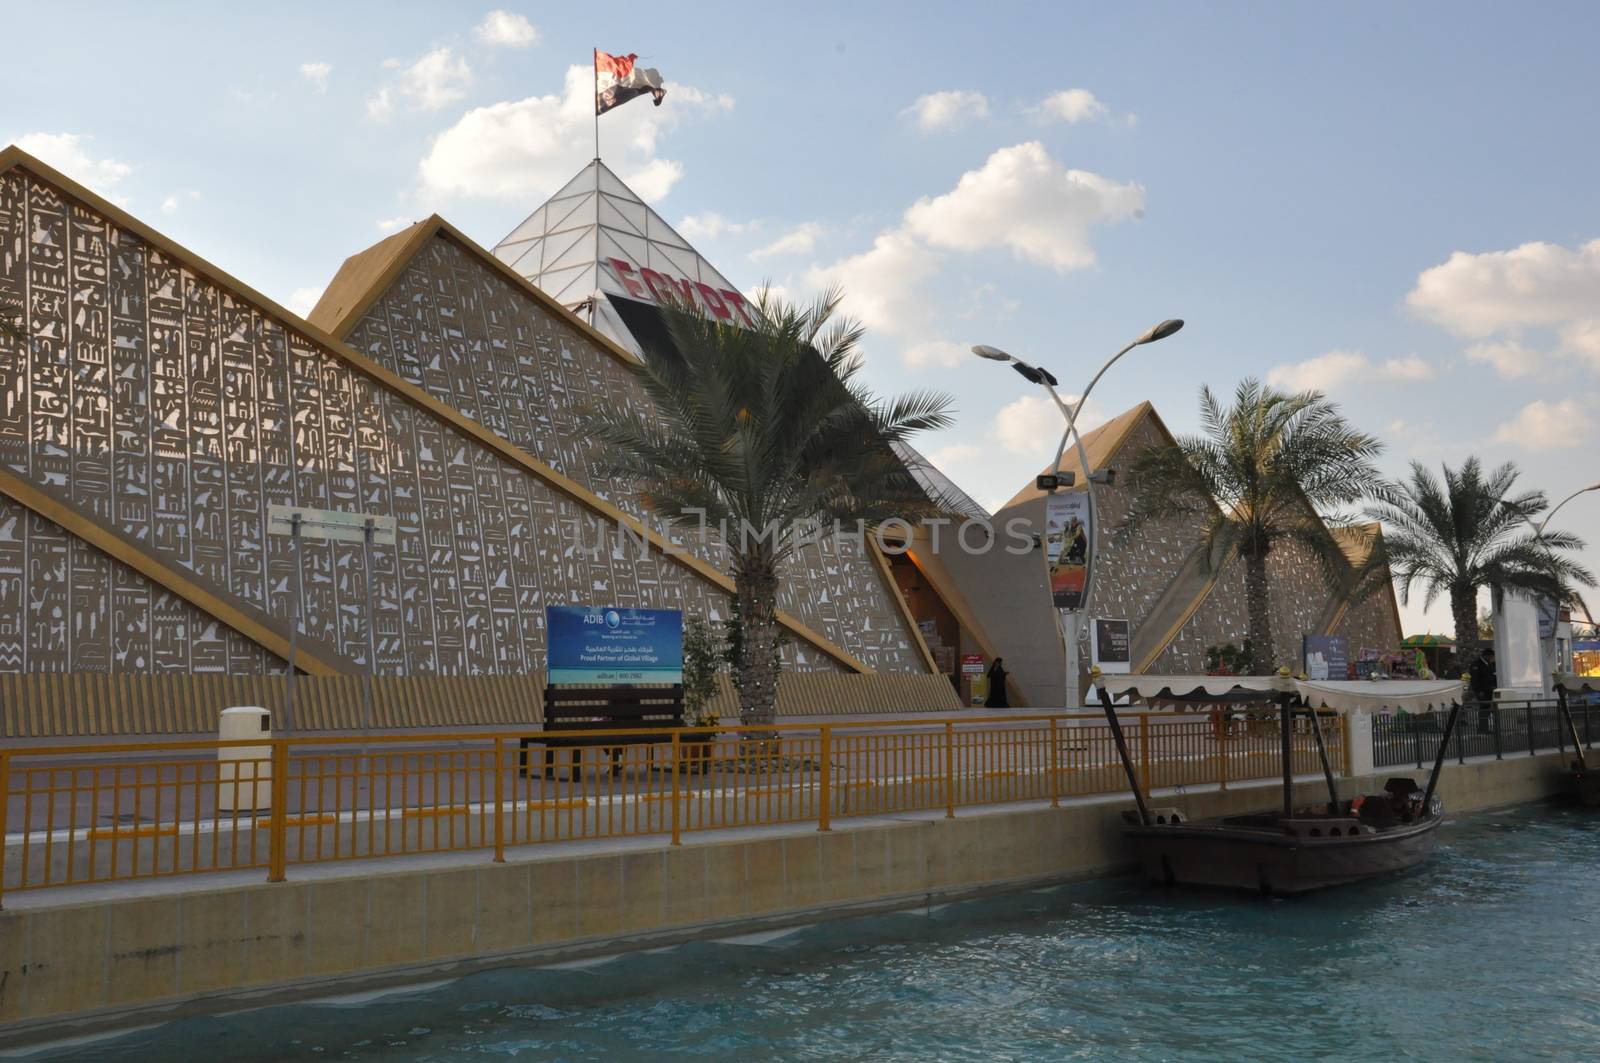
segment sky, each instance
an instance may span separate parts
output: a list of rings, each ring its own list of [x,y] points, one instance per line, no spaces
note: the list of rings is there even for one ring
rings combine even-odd
[[[1228,392],[1245,376],[1328,393],[1359,427],[1385,440],[1384,473],[1465,460],[1516,461],[1526,485],[1558,498],[1600,479],[1600,210],[1592,43],[1600,32],[1600,7],[1592,4],[1215,4],[809,3],[797,18],[792,7],[741,4],[613,5],[384,3],[97,4],[0,2],[9,47],[0,61],[0,144],[18,142],[236,277],[305,313],[346,256],[435,211],[490,248],[592,157],[591,48],[637,55],[667,78],[665,104],[636,100],[600,119],[603,158],[734,283],[802,298],[835,283],[867,330],[864,377],[882,395],[932,387],[956,397],[957,424],[918,445],[984,505],[999,506],[1050,461],[1060,417],[1021,377],[966,352],[985,342],[1052,369],[1070,395],[1121,345],[1166,316],[1186,319],[1182,333],[1126,357],[1099,383],[1084,412],[1086,428],[1148,398],[1174,433],[1194,432],[1200,385]],[[1600,571],[1600,491],[1574,500],[1553,523],[1595,542],[1583,559]],[[1444,603],[1425,613],[1418,596],[1401,610],[1407,633],[1450,630]]]

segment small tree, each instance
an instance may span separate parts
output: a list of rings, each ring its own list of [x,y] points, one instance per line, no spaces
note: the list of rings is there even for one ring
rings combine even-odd
[[[686,725],[693,727],[705,727],[717,724],[719,719],[710,706],[716,694],[718,672],[725,658],[725,646],[716,629],[702,618],[692,617],[685,622],[683,636],[683,682]]]

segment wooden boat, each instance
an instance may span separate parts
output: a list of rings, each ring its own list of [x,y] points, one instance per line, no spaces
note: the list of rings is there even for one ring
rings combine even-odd
[[[1356,810],[1344,815],[1329,815],[1323,808],[1298,810],[1291,819],[1274,812],[1189,822],[1175,809],[1153,809],[1154,824],[1138,826],[1135,812],[1126,815],[1134,824],[1127,831],[1147,878],[1160,883],[1258,891],[1265,895],[1292,895],[1409,869],[1430,857],[1442,818],[1442,802],[1435,796],[1426,810],[1422,804],[1423,793],[1411,778],[1395,778],[1385,793],[1365,796],[1351,803]]]
[[[1449,702],[1452,706],[1432,772],[1424,789],[1407,776],[1388,779],[1383,792],[1343,801],[1338,795],[1314,706],[1309,709],[1330,800],[1311,808],[1292,806],[1291,746],[1293,702],[1306,700],[1288,677],[1215,680],[1185,690],[1185,680],[1166,685],[1150,676],[1140,684],[1129,682],[1101,686],[1102,698],[1138,807],[1125,815],[1131,823],[1126,833],[1146,876],[1157,883],[1246,890],[1269,895],[1293,895],[1406,870],[1426,860],[1433,851],[1444,808],[1435,792],[1443,756],[1460,712],[1460,684],[1433,684],[1430,690],[1406,690],[1412,704]],[[1147,808],[1106,689],[1118,686],[1173,701],[1194,703],[1275,700],[1280,704],[1284,768],[1283,810],[1191,821],[1177,808]],[[1367,699],[1375,694],[1372,683],[1349,684]]]

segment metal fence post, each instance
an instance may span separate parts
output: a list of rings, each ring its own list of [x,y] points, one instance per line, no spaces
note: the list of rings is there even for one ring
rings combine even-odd
[[[503,737],[496,736],[494,747],[494,759],[493,784],[495,789],[494,802],[494,862],[505,863],[504,846],[504,786],[503,773],[505,754]]]
[[[1343,772],[1346,778],[1353,777],[1353,749],[1350,726],[1350,713],[1346,711],[1339,714],[1343,759]]]
[[[271,815],[269,834],[269,882],[283,882],[286,876],[286,842],[288,787],[288,748],[287,739],[280,738],[272,740],[271,756],[272,772],[271,786],[272,790]]]
[[[1414,750],[1419,771],[1424,767],[1424,755],[1422,737],[1422,714],[1419,713],[1409,717],[1412,729]],[[1428,717],[1432,718],[1434,714],[1430,712]]]
[[[1229,775],[1228,741],[1231,722],[1230,714],[1224,711],[1219,722],[1218,755],[1218,765],[1219,791],[1226,791],[1228,787]]]
[[[1142,780],[1145,797],[1149,798],[1152,787],[1151,776],[1151,766],[1152,762],[1149,720],[1149,712],[1141,713],[1140,722],[1140,733]]]
[[[945,766],[946,818],[954,818],[956,801],[954,785],[955,779],[953,729],[953,722],[946,720],[945,725],[944,758]]]
[[[683,768],[680,730],[675,728],[672,733],[671,758],[671,845],[681,845],[680,776]]]
[[[1047,761],[1049,776],[1049,787],[1051,807],[1059,807],[1059,746],[1058,719],[1052,716],[1049,721],[1049,740],[1050,746]]]
[[[1497,760],[1503,759],[1503,737],[1499,712],[1491,712],[1490,717],[1493,727],[1495,754]],[[1480,714],[1483,710],[1481,704],[1477,707]]]
[[[831,727],[823,723],[820,727],[819,753],[820,761],[818,831],[831,831]]]
[[[1528,750],[1530,756],[1536,755],[1536,739],[1534,727],[1534,719],[1531,705],[1525,703],[1524,708],[1525,717],[1527,722],[1526,726],[1528,742]]]
[[[9,821],[10,754],[0,749],[0,910],[3,910],[5,884],[6,850],[5,840],[9,832]],[[73,844],[69,838],[68,845]]]

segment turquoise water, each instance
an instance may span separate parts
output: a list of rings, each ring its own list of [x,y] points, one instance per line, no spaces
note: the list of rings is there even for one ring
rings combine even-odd
[[[1126,878],[957,904],[926,912],[841,921],[758,942],[700,943],[578,967],[492,971],[410,993],[185,1020],[39,1058],[291,1060],[374,1059],[737,1059],[1014,1060],[1085,1059],[1571,1059],[1600,1053],[1600,816],[1591,811],[1533,807],[1448,823],[1432,863],[1403,877],[1289,901],[1163,890]]]

